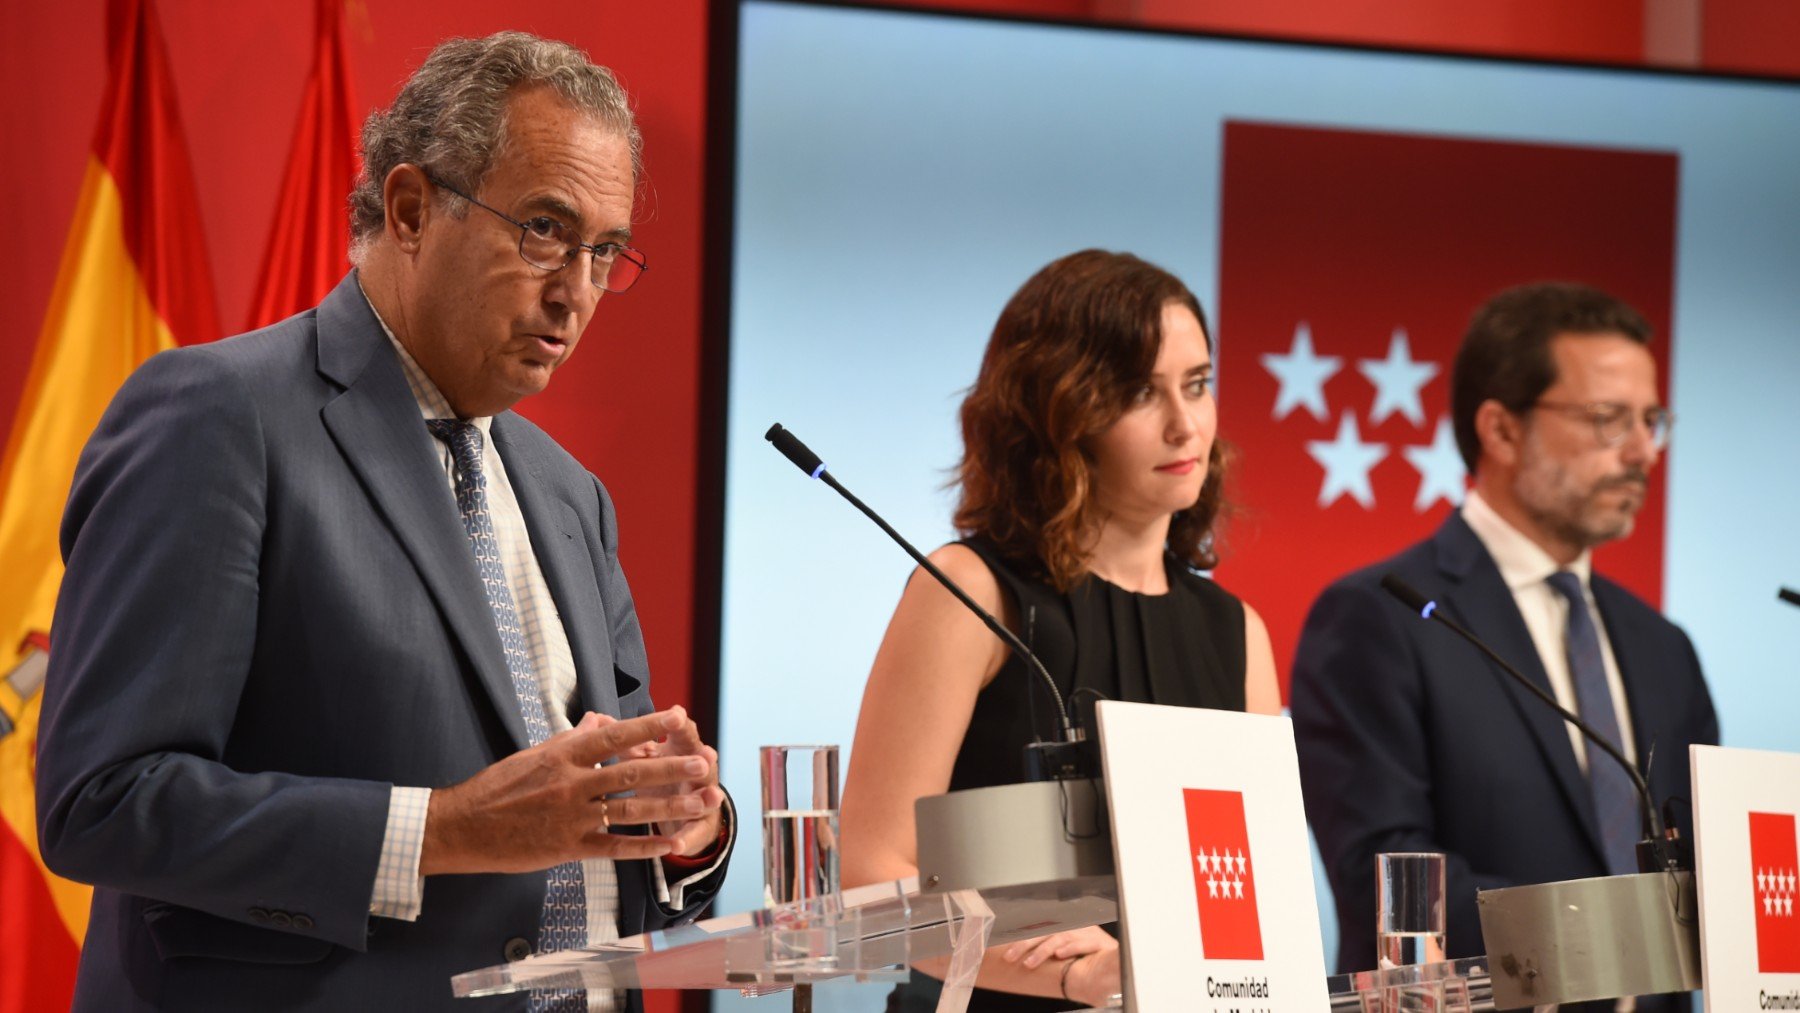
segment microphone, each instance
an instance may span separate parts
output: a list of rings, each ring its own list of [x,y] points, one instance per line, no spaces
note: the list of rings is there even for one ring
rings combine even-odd
[[[1664,825],[1645,779],[1637,768],[1613,745],[1575,714],[1561,706],[1553,696],[1526,677],[1477,636],[1441,611],[1434,600],[1429,599],[1392,572],[1381,577],[1379,586],[1426,621],[1434,619],[1474,646],[1515,680],[1581,732],[1584,737],[1622,766],[1631,778],[1639,797],[1644,837],[1637,846],[1640,871],[1677,870],[1682,862],[1669,844],[1664,832]]]
[[[1016,635],[982,607],[879,515],[835,479],[818,456],[781,424],[775,422],[765,434],[765,439],[809,477],[822,481],[874,522],[921,567],[949,591],[1038,676],[1050,692],[1061,728],[1061,743],[1034,742],[1026,747],[1026,767],[1033,780],[1060,780],[1090,776],[1085,770],[1081,746],[1086,737],[1074,728],[1062,695],[1043,663]]]
[[[1783,586],[1778,589],[1778,598],[1792,605],[1800,606],[1800,591],[1796,591],[1790,588]]]

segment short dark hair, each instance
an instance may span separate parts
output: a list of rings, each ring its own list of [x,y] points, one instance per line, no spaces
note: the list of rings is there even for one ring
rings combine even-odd
[[[1052,262],[1027,281],[1009,301],[995,325],[977,379],[961,406],[964,454],[957,473],[961,496],[953,522],[963,536],[986,536],[1008,556],[1036,567],[1055,586],[1066,591],[1086,574],[1092,526],[1099,520],[1088,441],[1116,423],[1153,370],[1161,346],[1163,307],[1172,302],[1191,310],[1213,345],[1199,301],[1175,275],[1129,254],[1086,249]],[[1174,515],[1166,547],[1189,566],[1202,569],[1217,565],[1214,528],[1221,511],[1229,447],[1215,435],[1199,501]]]
[[[1550,348],[1552,339],[1561,334],[1619,334],[1646,345],[1652,330],[1642,315],[1626,303],[1598,289],[1578,283],[1542,282],[1513,287],[1494,296],[1475,311],[1457,354],[1452,373],[1451,408],[1457,445],[1469,473],[1474,474],[1481,450],[1475,424],[1476,412],[1485,401],[1494,400],[1515,414],[1527,410],[1557,381],[1556,368]]]

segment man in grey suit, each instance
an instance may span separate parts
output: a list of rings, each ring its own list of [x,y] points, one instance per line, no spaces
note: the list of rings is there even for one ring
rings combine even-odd
[[[721,880],[732,831],[713,753],[682,710],[653,712],[642,635],[619,563],[613,504],[598,480],[510,406],[542,389],[582,336],[603,293],[624,291],[645,267],[629,240],[640,143],[625,96],[610,73],[564,44],[506,33],[443,44],[364,130],[365,169],[351,200],[356,270],[316,309],[254,334],[156,355],[122,387],[83,453],[64,521],[65,575],[45,691],[38,770],[42,853],[52,870],[97,886],[75,1002],[78,1009],[636,1009],[635,993],[547,992],[452,1003],[448,978],[457,972],[692,919]]]
[[[1689,794],[1688,745],[1718,742],[1718,724],[1695,652],[1685,633],[1623,587],[1590,570],[1591,548],[1629,535],[1673,420],[1660,401],[1645,320],[1627,304],[1585,285],[1544,283],[1503,291],[1476,311],[1452,369],[1452,412],[1459,448],[1475,481],[1463,504],[1431,537],[1399,555],[1333,583],[1314,604],[1302,632],[1293,671],[1292,705],[1306,807],[1335,894],[1340,934],[1339,971],[1376,966],[1374,855],[1388,851],[1439,851],[1447,853],[1448,957],[1485,954],[1475,899],[1480,889],[1634,872],[1639,808],[1628,774],[1468,643],[1393,601],[1377,584],[1390,571],[1431,599],[1643,768],[1658,803]],[[1638,997],[1638,1013],[1685,1008],[1686,999]]]

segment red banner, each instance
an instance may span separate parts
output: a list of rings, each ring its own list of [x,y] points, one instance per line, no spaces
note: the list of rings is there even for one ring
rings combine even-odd
[[[1231,122],[1225,127],[1219,315],[1221,433],[1242,451],[1228,497],[1245,507],[1226,530],[1220,581],[1259,609],[1268,624],[1284,679],[1307,607],[1328,582],[1427,537],[1461,499],[1465,477],[1449,423],[1449,376],[1452,359],[1474,308],[1502,288],[1538,280],[1573,280],[1599,286],[1640,309],[1657,332],[1652,344],[1666,398],[1678,166],[1674,155]],[[1632,537],[1597,552],[1596,567],[1655,604],[1660,600],[1664,536],[1664,482],[1659,468]]]

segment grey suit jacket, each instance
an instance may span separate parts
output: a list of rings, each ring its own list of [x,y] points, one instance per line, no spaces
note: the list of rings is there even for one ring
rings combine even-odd
[[[1452,958],[1484,953],[1476,904],[1476,890],[1604,875],[1606,871],[1592,797],[1561,718],[1443,625],[1426,622],[1378,588],[1382,574],[1396,572],[1548,692],[1549,681],[1519,610],[1494,561],[1459,514],[1450,515],[1433,537],[1382,563],[1340,579],[1316,600],[1304,626],[1294,663],[1291,701],[1308,819],[1320,847],[1339,913],[1340,972],[1375,966],[1375,854],[1384,851],[1445,851],[1448,855],[1448,951]],[[1596,574],[1590,584],[1624,680],[1640,764],[1655,751],[1648,782],[1658,801],[1689,795],[1688,744],[1718,742],[1718,724],[1694,649],[1683,632],[1625,589]],[[1677,807],[1684,835],[1690,830],[1686,803]]]
[[[317,309],[249,335],[155,355],[120,390],[81,456],[61,535],[67,570],[58,604],[42,712],[38,778],[40,834],[45,862],[60,874],[97,885],[75,1002],[78,1009],[522,1008],[522,998],[451,1002],[450,975],[505,960],[509,943],[536,941],[544,874],[431,877],[416,923],[369,917],[368,908],[392,785],[452,785],[528,743],[493,621],[449,485],[397,358],[351,274]],[[613,505],[600,483],[537,427],[508,411],[491,427],[577,662],[580,708],[626,717],[651,711],[644,643],[618,557]],[[646,863],[619,864],[622,935],[693,917],[716,890],[722,870],[688,891],[682,912],[658,906]]]

